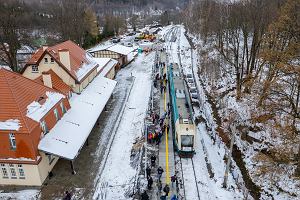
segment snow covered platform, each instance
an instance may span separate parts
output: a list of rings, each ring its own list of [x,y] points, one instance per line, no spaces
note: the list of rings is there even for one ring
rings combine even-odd
[[[86,141],[93,127],[105,106],[111,95],[115,87],[117,82],[113,80],[101,76],[97,76],[90,84],[80,95],[76,95],[71,98],[70,102],[71,108],[62,118],[50,132],[43,138],[41,140],[38,146],[38,149],[44,152],[52,154],[70,160],[74,160],[77,156],[82,147]]]
[[[161,166],[164,170],[164,172],[161,179],[163,184],[170,184],[171,182],[169,178],[175,174],[175,163],[174,159],[173,138],[171,130],[166,136],[166,134],[165,129],[164,132],[161,142],[159,146],[159,166]],[[168,96],[168,88],[166,91],[166,95],[162,94],[160,100],[160,111],[161,115],[165,113],[166,111],[167,103],[169,99]],[[164,51],[161,55],[161,60],[162,62],[166,62],[166,55]],[[170,196],[172,196],[172,194],[176,194],[176,187],[172,188],[170,185],[171,192]]]

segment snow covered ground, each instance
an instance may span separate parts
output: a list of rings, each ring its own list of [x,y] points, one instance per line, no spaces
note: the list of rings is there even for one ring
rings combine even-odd
[[[143,121],[147,107],[148,99],[150,95],[151,81],[151,70],[154,60],[154,53],[152,53],[147,56],[143,55],[138,57],[131,65],[128,70],[124,69],[123,73],[131,73],[135,78],[134,84],[130,95],[123,115],[109,154],[106,164],[100,178],[100,181],[97,186],[94,195],[94,199],[107,197],[103,199],[127,199],[126,192],[131,192],[133,185],[133,181],[137,171],[131,166],[130,161],[131,150],[135,139],[141,136],[141,131],[143,127]]]
[[[27,190],[22,190],[17,192],[9,193],[1,192],[0,190],[0,200],[31,200],[36,200],[39,192],[39,190],[29,189]]]

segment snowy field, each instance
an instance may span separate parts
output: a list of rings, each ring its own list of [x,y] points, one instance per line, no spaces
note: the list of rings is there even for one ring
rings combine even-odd
[[[94,195],[94,199],[127,199],[130,197],[126,197],[126,193],[133,189],[133,181],[137,171],[131,166],[130,161],[131,149],[136,138],[141,136],[141,131],[143,127],[143,121],[147,107],[148,99],[150,95],[151,81],[151,70],[154,60],[154,53],[152,53],[147,56],[141,55],[132,63],[130,68],[128,68],[127,73],[131,73],[135,78],[134,84],[123,115],[109,154],[107,162],[105,166],[95,193]]]

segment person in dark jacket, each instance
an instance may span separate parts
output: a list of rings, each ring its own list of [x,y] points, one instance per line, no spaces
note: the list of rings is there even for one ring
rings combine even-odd
[[[176,174],[172,176],[171,177],[171,181],[172,185],[171,183],[173,189],[175,182],[177,182],[177,178]]]
[[[149,176],[148,181],[148,189],[151,190],[152,188],[153,180],[151,176]]]
[[[162,189],[162,182],[159,180],[157,184],[158,192],[161,193]]]
[[[170,189],[167,183],[163,189],[163,190],[166,194],[167,197],[170,191]]]
[[[164,171],[162,167],[160,165],[157,170],[158,174],[158,180],[160,181],[162,175]]]
[[[146,191],[144,191],[141,196],[141,200],[149,200],[149,197]]]
[[[146,169],[146,172],[147,180],[151,174],[151,169],[148,165]]]
[[[155,167],[156,158],[157,157],[153,154],[150,159],[151,161],[151,166],[154,167]],[[158,134],[157,137],[158,139]]]
[[[70,192],[68,191],[66,191],[65,194],[65,196],[63,200],[71,200],[72,196]]]

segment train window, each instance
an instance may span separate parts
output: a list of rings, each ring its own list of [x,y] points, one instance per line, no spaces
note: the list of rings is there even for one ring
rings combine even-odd
[[[193,147],[193,140],[194,136],[192,135],[181,135],[181,146],[184,147]]]

